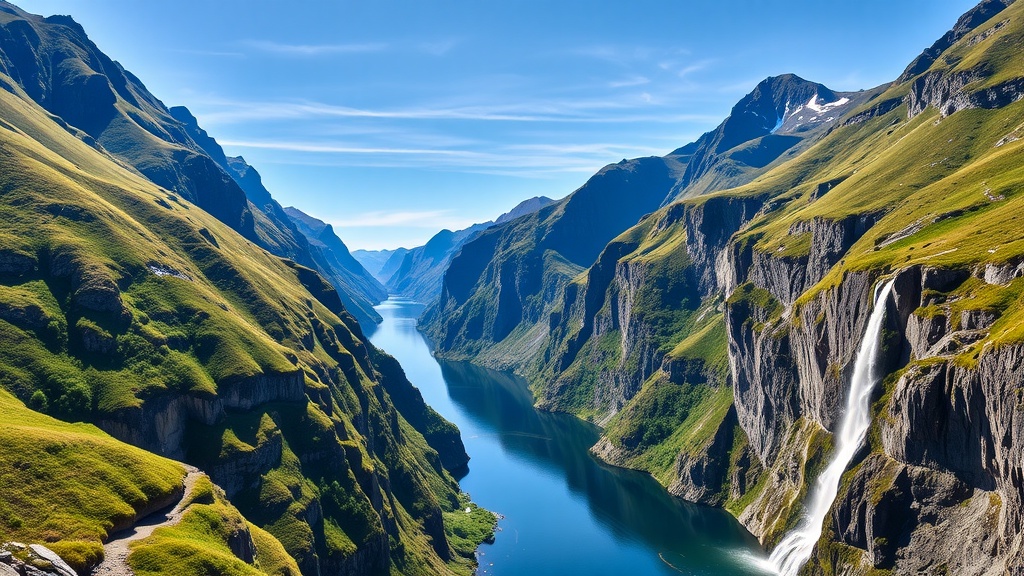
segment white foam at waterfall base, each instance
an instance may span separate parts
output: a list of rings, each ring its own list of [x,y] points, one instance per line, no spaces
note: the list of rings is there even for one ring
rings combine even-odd
[[[783,539],[772,553],[770,560],[782,576],[795,576],[810,556],[821,535],[824,520],[837,495],[841,477],[864,440],[871,422],[870,403],[871,394],[881,375],[877,374],[876,366],[879,354],[881,332],[885,315],[885,304],[893,285],[892,279],[876,291],[873,309],[856,357],[846,408],[835,436],[835,452],[832,460],[818,478],[805,508],[805,514],[798,526]]]

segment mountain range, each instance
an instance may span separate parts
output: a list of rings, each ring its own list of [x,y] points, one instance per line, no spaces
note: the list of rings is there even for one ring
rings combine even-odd
[[[375,268],[377,278],[382,282],[389,293],[424,303],[431,303],[440,296],[443,275],[448,268],[450,261],[466,243],[485,230],[539,210],[553,203],[552,199],[541,196],[525,200],[493,221],[476,224],[458,231],[442,230],[429,239],[426,245],[409,249],[400,248],[393,251],[359,251],[354,255],[362,265]]]
[[[770,550],[798,523],[812,482],[829,459],[876,284],[895,279],[882,333],[883,364],[866,443],[847,469],[815,550],[800,574],[998,574],[1024,571],[1020,442],[1024,433],[1019,410],[1024,336],[1019,295],[1024,286],[1024,234],[1020,219],[1024,168],[1021,142],[1024,120],[1024,4],[986,0],[970,11],[891,83],[857,93],[839,93],[789,74],[767,79],[737,104],[720,127],[664,157],[631,159],[607,167],[565,199],[533,215],[488,230],[463,246],[445,274],[441,297],[422,319],[439,356],[517,371],[528,379],[540,407],[590,419],[604,428],[593,453],[609,463],[647,471],[681,498],[726,507]]]
[[[494,526],[493,515],[472,505],[455,480],[468,460],[457,428],[428,407],[395,360],[369,344],[352,312],[370,313],[369,299],[385,295],[325,225],[312,243],[264,189],[255,171],[239,158],[228,158],[184,108],[167,109],[137,78],[97,49],[80,25],[68,16],[39,17],[0,1],[0,317],[0,405],[4,419],[0,453],[0,540],[33,543],[31,550],[10,544],[0,570],[7,574],[13,561],[25,570],[88,573],[102,561],[108,573],[171,574],[471,574],[475,550]],[[119,555],[107,553],[116,533],[173,504],[178,517]]]
[[[420,248],[350,253],[332,226],[296,208],[282,208],[242,157],[230,158],[185,107],[167,108],[140,80],[100,51],[71,16],[40,17],[0,1],[0,412],[0,539],[23,572],[165,574],[472,574],[477,546],[493,536],[496,516],[472,503],[458,485],[469,459],[457,428],[428,406],[394,359],[368,342],[362,325],[379,319],[372,306],[392,293],[429,303],[420,324],[441,356],[520,373],[542,409],[571,413],[602,427],[593,454],[607,463],[648,472],[677,497],[727,509],[769,550],[800,524],[813,483],[833,456],[857,355],[879,285],[892,283],[882,318],[870,427],[844,475],[803,574],[1024,574],[1024,299],[1024,2],[983,0],[887,85],[843,93],[788,73],[763,80],[712,131],[664,156],[632,159],[607,166],[562,200],[532,198],[492,223],[440,233]],[[112,555],[110,543],[156,511],[173,510],[157,530]]]

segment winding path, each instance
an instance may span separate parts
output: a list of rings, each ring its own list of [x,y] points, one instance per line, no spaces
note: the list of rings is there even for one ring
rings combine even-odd
[[[132,542],[148,538],[157,528],[176,525],[180,520],[186,507],[182,504],[187,501],[193,490],[196,482],[202,473],[199,469],[185,465],[187,472],[184,481],[184,489],[181,498],[169,512],[159,511],[142,519],[132,527],[117,533],[104,545],[105,560],[92,571],[92,576],[136,576],[127,561],[129,546]]]

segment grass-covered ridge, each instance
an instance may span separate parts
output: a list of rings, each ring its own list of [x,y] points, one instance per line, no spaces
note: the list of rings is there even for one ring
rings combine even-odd
[[[208,477],[202,476],[185,502],[183,515],[177,524],[159,528],[149,537],[132,544],[128,563],[138,576],[200,576],[211,574],[238,576],[296,576],[300,574],[298,567],[278,540],[263,530],[247,522],[225,497],[222,491],[211,483]]]
[[[130,526],[138,516],[172,503],[180,495],[184,468],[177,463],[120,442],[90,424],[69,424],[31,410],[7,392],[0,389],[0,412],[5,420],[0,432],[0,484],[4,487],[0,496],[0,539],[44,544],[58,553],[76,569],[83,570],[103,559],[102,543],[113,532]]]
[[[357,564],[400,575],[466,572],[472,564],[450,545],[443,514],[462,507],[458,487],[424,433],[456,463],[465,456],[457,431],[428,409],[399,371],[384,369],[333,289],[311,270],[270,254],[182,196],[159,187],[88,141],[79,131],[58,124],[7,77],[0,75],[0,120],[0,335],[5,353],[0,359],[0,386],[36,410],[64,419],[94,422],[125,441],[205,467],[217,481],[232,485],[227,501],[282,544],[303,571],[340,571]],[[81,537],[94,553],[104,533],[95,527]],[[44,537],[61,540],[78,537],[74,523]],[[10,509],[13,493],[3,492],[0,504]],[[393,403],[391,393],[402,395],[402,403]],[[80,564],[94,563],[95,553]]]

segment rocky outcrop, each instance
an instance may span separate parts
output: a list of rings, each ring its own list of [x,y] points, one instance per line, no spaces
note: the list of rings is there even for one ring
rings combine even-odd
[[[789,238],[796,243],[801,235],[809,235],[809,250],[805,253],[792,256],[761,252],[754,249],[748,277],[754,284],[767,290],[787,306],[792,304],[804,292],[819,282],[866,231],[880,219],[878,214],[855,214],[839,220],[816,218],[806,222],[798,222],[789,228]],[[784,253],[786,247],[779,247]]]
[[[35,256],[29,253],[6,247],[0,249],[0,275],[14,275],[16,276],[32,272],[36,269],[38,264]]]
[[[49,256],[49,277],[69,281],[72,295],[72,302],[86,310],[103,313],[120,313],[123,308],[119,289],[110,272],[105,266],[90,261],[83,255],[80,248],[70,245],[58,246]]]
[[[186,455],[184,441],[189,422],[196,422],[208,426],[214,426],[223,419],[227,410],[246,411],[269,402],[306,402],[303,374],[299,371],[285,374],[262,374],[249,378],[234,380],[218,384],[218,393],[213,396],[195,393],[185,394],[164,394],[147,398],[140,405],[123,408],[102,416],[97,425],[116,438],[128,443],[174,459],[184,459]],[[224,478],[218,477],[218,483]]]
[[[261,476],[280,465],[283,451],[283,438],[279,431],[275,431],[264,441],[249,451],[237,452],[220,458],[211,465],[207,466],[207,472],[215,483],[223,488],[228,498],[231,499],[244,490],[253,488],[259,485]]]
[[[983,271],[982,277],[985,282],[989,284],[1007,285],[1014,279],[1024,276],[1024,260],[1020,261],[1012,261],[999,264],[991,263],[986,264]]]
[[[674,475],[676,479],[668,488],[670,493],[689,501],[713,505],[720,505],[731,495],[723,491],[723,487],[735,485],[737,490],[743,493],[746,488],[744,480],[747,467],[740,465],[735,468],[736,478],[728,478],[730,466],[730,452],[734,442],[734,431],[738,422],[734,407],[730,409],[726,418],[720,423],[709,444],[698,453],[682,451],[676,456]]]
[[[116,351],[117,343],[114,337],[110,334],[93,324],[85,322],[80,322],[77,326],[83,349],[90,354],[111,355]]]
[[[678,210],[683,211],[687,241],[686,249],[694,263],[701,295],[707,297],[719,291],[729,293],[738,283],[737,263],[728,261],[729,254],[726,248],[730,239],[743,225],[751,220],[765,205],[767,198],[763,196],[743,197],[715,196],[691,205],[679,205]]]
[[[25,329],[30,330],[41,330],[47,327],[50,322],[50,318],[46,313],[38,304],[32,303],[27,303],[23,304],[10,302],[0,302],[0,319]]]
[[[30,557],[40,560],[50,565],[49,571],[53,572],[59,576],[77,576],[77,573],[57,554],[44,546],[37,544],[29,544]]]
[[[992,109],[1001,108],[1018,101],[1024,98],[1024,78],[1011,80],[978,90],[968,89],[971,84],[985,79],[987,75],[983,69],[952,73],[934,72],[923,75],[914,82],[908,97],[908,116],[912,118],[921,113],[930,106],[935,107],[944,118],[959,111],[973,108]]]

